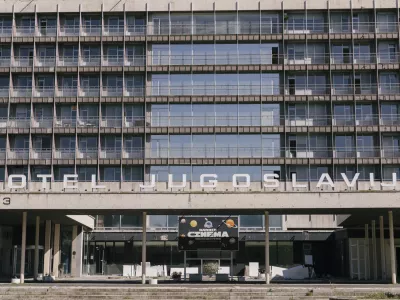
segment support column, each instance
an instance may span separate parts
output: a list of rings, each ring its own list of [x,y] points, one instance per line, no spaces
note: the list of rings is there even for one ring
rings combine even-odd
[[[269,261],[270,257],[269,244],[270,246],[269,239],[269,212],[267,211],[265,211],[265,255],[265,276],[266,284],[269,284],[270,282],[270,265]]]
[[[82,275],[82,266],[83,244],[83,231],[79,229],[77,225],[74,225],[72,229],[72,241],[71,246],[72,250],[71,269],[71,275],[74,277],[81,277]]]
[[[394,237],[393,218],[393,212],[391,211],[389,211],[389,223],[390,243],[390,249],[391,269],[391,274],[392,284],[396,284],[397,283],[396,274],[396,263],[395,252]]]
[[[386,278],[386,270],[385,253],[384,234],[384,221],[383,216],[381,216],[379,217],[380,227],[380,249],[381,267],[381,272],[382,280],[385,280]]]
[[[46,274],[50,275],[51,271],[51,265],[50,267],[51,257],[51,232],[51,222],[50,220],[46,220],[45,223],[45,236],[44,255],[44,265],[43,270],[44,274],[42,275],[46,275]]]
[[[144,212],[143,213],[142,220],[143,218],[142,225],[142,284],[146,284],[146,248],[147,230],[147,214],[148,213]]]
[[[24,282],[25,264],[26,244],[26,237],[27,217],[27,212],[23,212],[22,217],[22,232],[21,251],[20,271],[20,283],[23,284]]]
[[[365,224],[365,228],[364,247],[364,264],[365,276],[365,280],[368,280],[369,278],[369,239],[369,228],[368,224]]]
[[[377,280],[378,278],[377,265],[377,261],[376,236],[376,224],[375,220],[373,220],[371,225],[372,233],[372,256],[373,276],[374,280]]]
[[[39,261],[39,244],[40,226],[40,216],[36,216],[35,238],[35,242],[34,259],[34,280],[37,280],[38,275]]]
[[[53,273],[55,277],[59,277],[60,276],[59,272],[60,256],[60,224],[55,224],[54,228],[54,232],[53,255]]]

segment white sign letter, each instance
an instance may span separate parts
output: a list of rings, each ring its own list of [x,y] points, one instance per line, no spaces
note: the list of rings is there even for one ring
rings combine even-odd
[[[383,183],[382,181],[381,186],[384,187],[396,187],[397,178],[397,174],[396,173],[392,173],[392,182],[390,183]]]
[[[322,174],[316,186],[318,188],[322,185],[330,185],[333,189],[335,186],[331,178],[328,173],[322,173]],[[324,182],[325,178],[327,181],[328,182]]]
[[[168,187],[171,188],[185,188],[186,186],[186,174],[182,174],[182,183],[179,185],[174,185],[173,180],[173,174],[168,174]]]
[[[250,187],[250,175],[248,174],[233,174],[232,181],[233,187],[236,188],[246,188]],[[246,179],[245,183],[244,184],[240,184],[237,180],[238,177],[242,177]]]
[[[155,174],[152,174],[150,175],[151,181],[149,185],[144,184],[146,183],[144,181],[144,183],[139,185],[140,188],[143,189],[154,188],[155,186]]]
[[[357,179],[358,180],[360,173],[356,173],[351,182],[349,182],[347,175],[345,173],[341,173],[341,175],[347,186],[348,187],[354,187],[356,183]]]
[[[369,176],[370,187],[373,188],[375,183],[374,180],[374,173],[370,173]]]
[[[264,182],[263,186],[267,188],[278,188],[279,186],[279,180],[276,178],[279,178],[279,175],[274,173],[272,174],[264,174],[263,179],[264,177]],[[274,179],[269,179],[269,178],[273,178]],[[268,184],[269,183],[271,184]]]
[[[76,189],[78,188],[77,183],[78,183],[77,179],[78,175],[76,174],[65,174],[64,176],[63,185],[64,189]],[[73,185],[68,185],[68,183],[73,183]]]
[[[203,188],[213,188],[217,187],[217,185],[218,181],[216,179],[218,178],[217,174],[201,174],[200,177],[200,187]],[[205,184],[205,177],[211,177],[215,179],[213,180],[208,180],[208,183],[210,184]]]
[[[22,189],[26,187],[26,176],[24,175],[10,175],[8,178],[8,188],[13,189]],[[14,184],[13,181],[14,179],[18,179],[17,178],[21,180],[21,182],[17,184]]]
[[[42,178],[42,189],[46,189],[47,185],[47,180],[45,179],[50,178],[51,180],[52,175],[50,174],[38,174],[37,176],[38,178]]]
[[[303,185],[297,184],[297,180],[296,182],[297,177],[296,173],[293,173],[292,176],[292,187],[295,188],[307,188],[307,185]]]
[[[106,188],[105,186],[97,185],[96,184],[96,175],[94,174],[92,174],[91,181],[91,188],[94,189],[102,189]]]

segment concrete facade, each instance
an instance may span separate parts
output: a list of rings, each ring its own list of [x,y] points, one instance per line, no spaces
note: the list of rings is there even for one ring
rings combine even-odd
[[[151,240],[156,254],[161,244],[165,253],[169,242],[172,266],[175,245],[168,238],[177,231],[174,216],[181,214],[215,214],[264,215],[262,226],[243,226],[242,233],[263,232],[266,238],[264,263],[269,283],[269,226],[273,216],[280,215],[282,221],[276,228],[284,233],[298,230],[303,236],[300,244],[284,239],[275,243],[277,251],[289,245],[307,254],[309,231],[318,235],[320,229],[332,232],[340,226],[336,215],[358,213],[385,213],[400,208],[397,179],[400,175],[400,50],[399,1],[229,1],[102,1],[6,1],[1,9],[0,39],[0,205],[6,212],[36,214],[58,212],[74,224],[62,236],[63,222],[45,217],[44,273],[58,275],[61,265],[73,276],[82,276],[82,262],[92,273],[104,274],[105,249],[113,253],[109,269],[139,262],[129,256],[141,248],[142,260],[146,263],[146,231],[164,233],[168,240]],[[352,258],[348,265],[351,278],[374,277],[385,270],[395,282],[396,266],[393,216],[390,212],[390,243],[369,249],[369,242],[376,244],[376,235],[370,236],[367,224],[363,241],[351,238],[345,252],[350,254],[354,246],[364,254],[364,270],[357,255],[357,272]],[[104,215],[112,215],[110,228],[117,234],[129,231],[133,238],[108,241],[103,232],[109,227],[99,222]],[[200,174],[217,174],[218,186],[211,188],[203,188]],[[142,219],[133,217],[125,230],[121,216],[114,218],[115,214],[142,214]],[[230,181],[236,174],[249,174],[252,182],[246,187],[240,187],[244,180]],[[62,265],[61,258],[62,237],[72,243]],[[98,240],[84,240],[85,230],[93,229]],[[166,216],[166,226],[150,221],[161,214]],[[264,174],[275,175],[279,182],[262,182]],[[381,269],[368,263],[370,253],[375,261],[381,259]],[[259,241],[252,245],[250,240],[247,248],[259,254]],[[141,185],[149,182],[154,174],[157,184],[147,189]],[[141,242],[136,235],[138,224],[144,226]],[[25,214],[21,246],[25,247],[26,218]],[[35,276],[37,272],[38,242],[35,241]],[[330,247],[313,241],[321,253]],[[383,261],[380,248],[384,249],[390,259]],[[40,175],[48,176],[47,183],[41,183]],[[183,174],[187,174],[187,184],[182,186]],[[298,257],[289,263],[304,263]],[[124,262],[117,260],[123,249]],[[325,173],[331,180],[320,181]],[[21,279],[25,274],[23,261]]]

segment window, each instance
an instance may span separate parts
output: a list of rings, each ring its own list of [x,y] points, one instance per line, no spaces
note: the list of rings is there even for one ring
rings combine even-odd
[[[94,167],[78,166],[77,172],[78,174],[78,181],[85,182],[91,182],[92,178],[92,175],[96,175],[97,178],[97,169],[98,168]]]
[[[310,181],[319,181],[319,180],[323,173],[328,173],[328,167],[322,166],[311,166],[310,169]]]
[[[102,167],[100,170],[100,179],[101,181],[110,182],[119,182],[121,179],[121,169],[118,165],[118,167]]]
[[[54,180],[57,181],[63,181],[64,179],[64,175],[71,175],[75,174],[74,167],[69,167],[55,166],[54,169]]]
[[[355,166],[347,165],[337,165],[339,166],[335,166],[335,169],[334,180],[341,181],[343,181],[343,176],[342,178],[341,173],[347,174],[346,175],[350,182],[354,176],[355,176],[356,170]]]
[[[28,180],[28,167],[26,166],[9,166],[8,169],[8,175],[24,175],[26,176],[26,180]],[[16,182],[20,182],[23,181],[19,178],[14,178],[13,181]],[[4,182],[4,177],[3,180]]]
[[[69,149],[75,151],[75,147],[76,141],[75,136],[60,136],[59,140],[59,144],[58,145],[60,149]]]
[[[383,167],[383,180],[386,181],[392,181],[393,177],[393,175],[391,174],[395,173],[398,179],[399,177],[400,179],[400,168],[399,166],[395,166],[385,165]]]
[[[143,169],[142,167],[124,166],[123,167],[123,181],[126,182],[142,182],[143,180]]]
[[[239,218],[240,227],[261,228],[264,228],[264,217],[261,215],[240,215]]]
[[[51,174],[51,170],[50,166],[32,166],[31,173],[31,181],[36,182],[41,182],[42,180],[43,179],[36,176],[38,175],[49,175]]]

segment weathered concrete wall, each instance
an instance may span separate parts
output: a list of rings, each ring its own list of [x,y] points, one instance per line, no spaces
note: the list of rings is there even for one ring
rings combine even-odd
[[[242,211],[243,214],[247,210],[265,210],[276,211],[280,213],[291,212],[301,209],[306,210],[320,210],[328,214],[336,212],[348,213],[352,210],[363,208],[400,208],[400,192],[318,192],[298,193],[294,192],[288,193],[277,192],[269,193],[254,192],[240,193],[227,192],[223,193],[206,193],[202,192],[194,193],[170,193],[166,192],[138,193],[113,193],[109,192],[95,193],[86,193],[27,193],[1,194],[0,204],[3,209],[12,210],[48,210],[52,209],[70,211],[93,211],[110,210],[129,211],[174,210],[178,211],[189,210],[195,211],[206,210]]]

